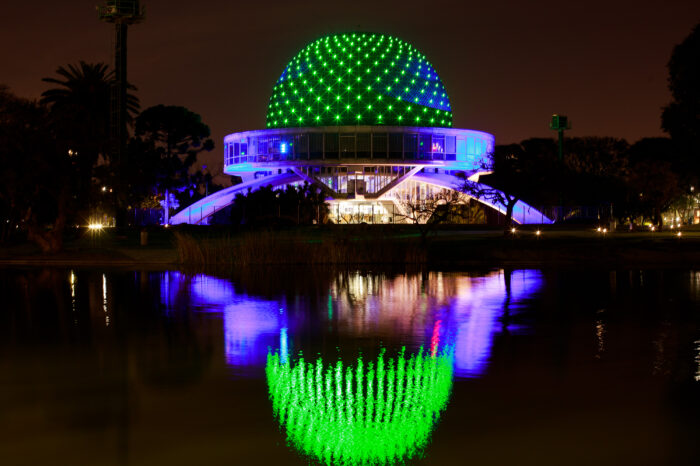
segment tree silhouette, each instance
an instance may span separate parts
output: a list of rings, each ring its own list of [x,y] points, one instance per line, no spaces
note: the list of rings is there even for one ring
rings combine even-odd
[[[628,193],[626,208],[630,216],[639,216],[650,218],[660,229],[663,225],[663,214],[683,193],[679,181],[679,176],[673,169],[672,163],[674,151],[674,147],[672,141],[666,138],[645,138],[632,145],[628,151],[629,173],[627,184]]]
[[[254,191],[249,190],[245,195],[240,193],[236,195],[231,210],[231,224],[236,225],[244,224],[251,227],[264,227],[290,225],[307,225],[325,223],[328,216],[328,206],[325,201],[325,197],[321,189],[311,184],[306,183],[302,186],[287,185],[284,189],[274,189],[270,186],[264,186]]]
[[[468,215],[469,198],[463,193],[452,189],[434,188],[423,196],[418,191],[410,190],[402,194],[397,194],[395,200],[397,211],[395,215],[398,219],[417,226],[420,236],[422,246],[426,245],[430,233],[434,231],[438,225],[452,221],[453,223],[458,217]]]
[[[69,217],[72,198],[70,190],[70,181],[74,172],[69,155],[58,148],[45,106],[16,96],[0,85],[0,181],[0,215],[3,225],[1,240],[6,240],[11,232],[26,234],[28,239],[34,242],[45,252],[54,252],[61,249],[64,229]]]
[[[489,154],[481,164],[480,171],[486,173],[475,179],[464,173],[458,175],[462,180],[462,185],[458,188],[469,196],[503,206],[506,210],[504,226],[505,233],[511,229],[513,221],[513,210],[518,201],[526,199],[532,202],[533,198],[543,195],[548,189],[545,174],[550,173],[552,164],[548,157],[555,152],[542,150],[543,141],[555,148],[553,140],[526,140],[520,144],[516,144],[496,146],[493,152]],[[549,177],[550,185],[556,181],[556,177]]]
[[[662,115],[662,127],[671,137],[681,158],[679,165],[683,166],[678,172],[683,175],[686,184],[697,184],[700,173],[700,160],[698,156],[700,152],[700,22],[693,29],[688,37],[674,48],[671,58],[668,64],[669,76],[669,88],[673,99],[671,103],[664,108]]]
[[[41,102],[48,106],[52,123],[59,147],[72,155],[72,161],[76,168],[77,195],[84,200],[89,196],[95,167],[100,155],[108,160],[110,143],[110,99],[113,73],[105,63],[87,63],[81,60],[78,65],[60,66],[56,71],[57,77],[42,78],[43,81],[57,86],[42,93]],[[129,118],[139,111],[139,100],[130,92],[127,96],[127,114]],[[133,90],[133,86],[128,87]]]
[[[214,144],[210,137],[210,128],[202,122],[201,116],[184,107],[158,105],[145,110],[136,118],[135,129],[135,140],[131,142],[130,161],[140,174],[141,183],[145,182],[159,193],[167,196],[170,191],[183,189],[189,186],[192,181],[189,171],[201,152],[213,150]]]

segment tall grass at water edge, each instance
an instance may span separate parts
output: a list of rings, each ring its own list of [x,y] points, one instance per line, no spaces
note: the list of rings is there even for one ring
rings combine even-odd
[[[423,264],[427,262],[427,254],[417,241],[382,236],[354,238],[339,236],[332,236],[318,240],[311,240],[308,236],[274,232],[252,232],[213,238],[197,238],[185,233],[176,232],[174,237],[180,263],[187,265],[202,266],[228,264],[239,266],[258,264],[303,264],[307,265],[322,264],[342,265],[365,264]]]

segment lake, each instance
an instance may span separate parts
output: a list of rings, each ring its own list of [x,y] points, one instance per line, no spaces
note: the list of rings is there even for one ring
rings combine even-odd
[[[69,465],[309,464],[644,465],[700,464],[700,272],[692,270],[511,269],[402,271],[380,269],[356,271],[291,268],[252,269],[229,277],[169,271],[28,268],[0,270],[0,462],[4,465],[64,464]]]

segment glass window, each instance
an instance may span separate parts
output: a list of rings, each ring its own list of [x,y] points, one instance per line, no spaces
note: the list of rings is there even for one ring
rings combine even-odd
[[[475,149],[475,142],[473,137],[468,137],[467,140],[467,154],[470,155],[474,155],[476,154]]]
[[[456,147],[457,150],[456,154],[457,156],[457,160],[464,161],[466,161],[467,157],[466,158],[467,153],[466,140],[463,138],[457,138],[457,142]]]
[[[366,158],[366,159],[370,158],[370,133],[358,133],[357,136],[357,158]]]
[[[456,137],[454,136],[446,136],[445,141],[445,153],[448,154],[455,154],[456,152]]]
[[[243,156],[244,156],[248,154],[248,147],[247,143],[241,143],[240,146],[240,155]]]
[[[254,137],[251,137],[249,141],[248,154],[249,156],[253,156],[257,155],[257,152],[258,138]]]
[[[372,136],[372,142],[373,158],[387,158],[387,133],[374,133]]]
[[[318,160],[323,158],[323,133],[311,133],[309,136],[309,151],[310,159]]]
[[[240,144],[236,142],[235,144],[234,142],[234,157],[236,157],[240,155]]]
[[[419,136],[418,145],[419,143],[418,152],[418,160],[426,160],[431,158],[431,134],[423,134]]]
[[[293,137],[285,136],[279,139],[279,160],[289,160],[293,159],[293,153],[294,149]]]
[[[294,136],[294,159],[308,160],[308,134],[299,134]]]
[[[342,158],[355,158],[355,134],[344,134],[339,136],[339,140],[340,154]]]
[[[282,149],[282,145],[279,137],[271,137],[269,141],[269,145],[270,155],[269,160],[280,160],[280,154]]]
[[[417,155],[417,134],[404,134],[404,158],[410,160],[414,160]]]
[[[445,146],[445,137],[440,135],[432,135],[432,141],[431,148],[433,157],[431,157],[435,160],[444,160]]]
[[[338,147],[339,143],[338,138],[338,133],[325,133],[325,159],[338,159]]]
[[[446,137],[442,136],[433,135],[432,140],[432,144],[431,148],[433,153],[445,153],[445,138]]]
[[[264,137],[263,137],[258,140],[258,155],[262,155],[263,156],[268,155],[269,151],[268,146],[268,139]]]
[[[403,155],[403,138],[401,133],[389,133],[389,158],[394,159],[402,159]]]

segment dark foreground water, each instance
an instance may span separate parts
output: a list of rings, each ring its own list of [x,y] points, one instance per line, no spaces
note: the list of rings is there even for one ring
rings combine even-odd
[[[260,270],[229,279],[172,272],[34,269],[0,271],[0,464],[138,465],[364,463],[511,465],[669,465],[700,464],[700,271],[586,271],[496,270],[477,272],[388,273],[285,269]]]

